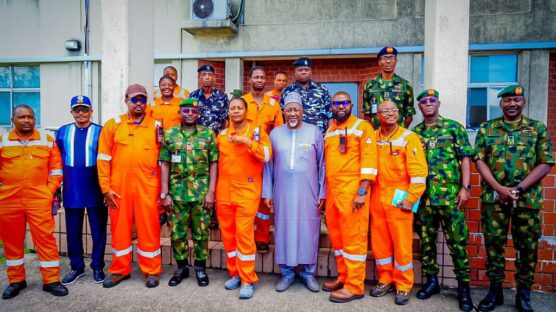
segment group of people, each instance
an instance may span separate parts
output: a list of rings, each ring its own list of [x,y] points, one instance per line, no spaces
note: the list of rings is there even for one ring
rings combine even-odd
[[[269,252],[271,215],[274,211],[275,262],[280,265],[281,277],[275,289],[283,293],[295,282],[296,267],[301,264],[300,279],[310,291],[328,290],[332,302],[348,302],[363,297],[369,236],[379,280],[369,292],[375,298],[395,291],[395,304],[407,305],[414,281],[413,262],[413,228],[421,238],[421,263],[428,280],[415,296],[424,300],[440,292],[436,246],[438,227],[442,225],[458,282],[458,304],[462,311],[474,309],[469,287],[470,267],[466,246],[468,235],[464,211],[470,190],[470,164],[473,160],[482,178],[481,210],[490,290],[477,307],[486,312],[503,303],[504,255],[508,229],[511,222],[516,258],[516,307],[521,311],[532,311],[530,299],[540,235],[540,210],[543,204],[540,182],[554,163],[552,147],[546,126],[523,115],[525,91],[521,85],[509,86],[498,94],[503,116],[481,124],[474,149],[462,124],[439,115],[440,95],[436,89],[425,89],[415,98],[425,120],[408,131],[415,113],[412,84],[395,74],[398,50],[387,46],[378,53],[379,74],[364,86],[363,120],[352,114],[353,104],[349,94],[341,91],[331,96],[326,88],[312,79],[312,60],[304,57],[294,61],[295,82],[287,87],[287,72],[275,73],[274,90],[265,93],[266,73],[259,65],[249,70],[250,93],[235,89],[230,100],[224,92],[213,87],[215,68],[205,64],[198,69],[199,89],[190,93],[176,84],[177,70],[167,66],[151,106],[145,87],[133,83],[125,90],[127,113],[108,121],[102,127],[91,122],[92,104],[86,96],[73,97],[70,106],[75,123],[61,127],[54,138],[34,129],[34,111],[24,104],[13,110],[14,129],[0,139],[0,237],[4,244],[9,283],[2,298],[13,298],[26,286],[23,251],[26,221],[30,226],[43,277],[43,290],[58,296],[67,295],[67,286],[85,274],[81,236],[85,207],[93,238],[92,262],[93,280],[109,289],[131,276],[133,220],[137,233],[137,256],[147,287],[157,287],[161,271],[160,228],[167,214],[172,228],[171,240],[177,267],[167,285],[176,286],[190,275],[188,230],[193,242],[193,266],[199,287],[209,285],[206,264],[211,213],[215,209],[226,254],[226,266],[231,278],[223,284],[227,290],[239,289],[239,298],[248,299],[254,295],[256,252]],[[55,241],[51,205],[62,180],[71,271],[60,282],[58,252]],[[320,286],[315,278],[322,212],[337,263],[338,277]],[[103,258],[108,215],[110,219],[112,258],[109,277],[105,277]]]

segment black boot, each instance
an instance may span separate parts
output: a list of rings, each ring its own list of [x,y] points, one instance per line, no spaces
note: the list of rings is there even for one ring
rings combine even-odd
[[[437,275],[427,275],[427,283],[417,292],[416,297],[423,300],[430,298],[432,295],[437,294],[440,292],[440,287],[438,281]]]
[[[533,312],[533,310],[531,304],[530,293],[530,289],[528,288],[518,288],[515,299],[515,305],[518,311],[523,312]]]
[[[470,293],[469,282],[464,282],[458,281],[458,290],[457,288],[458,296],[458,301],[459,309],[466,312],[472,311],[474,307]]]
[[[195,260],[194,263],[194,267],[197,280],[199,286],[202,287],[208,286],[209,282],[209,279],[207,274],[206,273],[206,260]]]
[[[483,300],[480,302],[478,307],[479,311],[490,311],[494,310],[497,305],[502,305],[504,300],[503,295],[503,291],[501,282],[497,282],[491,281],[489,291]]]
[[[179,285],[182,281],[182,279],[190,277],[189,276],[189,269],[188,260],[177,260],[178,268],[174,273],[172,277],[169,281],[168,285],[172,287]]]

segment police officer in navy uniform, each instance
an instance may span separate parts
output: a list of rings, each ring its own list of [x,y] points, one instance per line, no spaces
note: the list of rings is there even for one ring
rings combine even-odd
[[[104,257],[107,235],[106,231],[107,225],[107,209],[103,202],[103,196],[99,184],[97,169],[97,163],[98,141],[101,130],[101,126],[90,121],[93,111],[90,99],[86,96],[76,96],[71,99],[70,112],[75,122],[61,127],[57,132],[56,141],[61,153],[63,168],[63,203],[65,211],[68,252],[70,260],[71,270],[62,280],[62,285],[70,285],[85,274],[85,265],[83,257],[83,222],[86,209],[91,232],[93,245],[90,265],[93,272],[93,282],[102,283],[106,277],[103,269],[105,265]]]

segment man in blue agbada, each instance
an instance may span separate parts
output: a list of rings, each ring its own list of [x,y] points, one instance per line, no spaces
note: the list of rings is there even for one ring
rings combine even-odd
[[[62,284],[67,285],[71,284],[84,275],[85,271],[82,236],[84,213],[86,208],[92,236],[93,245],[90,265],[93,271],[93,282],[102,283],[105,277],[103,270],[105,265],[104,257],[107,234],[106,232],[108,212],[103,202],[103,196],[99,184],[97,169],[98,140],[101,130],[101,126],[90,121],[93,111],[90,99],[86,96],[74,96],[70,104],[71,114],[75,122],[61,127],[57,132],[56,141],[61,153],[64,173],[63,182],[63,205],[65,209],[65,215],[67,236],[68,254],[70,259],[71,271],[62,279]]]
[[[303,115],[302,97],[296,92],[292,92],[284,97],[285,106],[284,111],[286,124],[274,129],[270,135],[273,154],[270,162],[266,164],[263,177],[263,184],[262,197],[267,205],[274,208],[275,240],[275,261],[279,264],[282,276],[281,280],[276,286],[277,292],[285,291],[295,280],[295,267],[299,264],[303,264],[303,269],[300,273],[302,281],[310,291],[315,292],[319,291],[319,286],[314,277],[316,269],[320,228],[320,215],[325,199],[324,174],[324,142],[320,129],[313,125],[302,121]]]

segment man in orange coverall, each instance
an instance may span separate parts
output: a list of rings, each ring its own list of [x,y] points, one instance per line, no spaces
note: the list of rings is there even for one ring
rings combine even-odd
[[[332,99],[332,111],[334,122],[325,135],[326,187],[326,221],[328,228],[329,236],[336,258],[339,276],[337,280],[324,283],[323,291],[331,291],[329,299],[334,302],[347,302],[364,297],[364,288],[365,268],[367,256],[368,227],[370,198],[370,184],[375,180],[377,173],[377,160],[375,134],[370,124],[352,115],[351,110],[353,106],[349,95],[344,92],[337,92]]]
[[[376,132],[378,159],[378,175],[372,191],[371,220],[371,244],[378,274],[378,283],[371,291],[371,296],[380,297],[394,290],[393,282],[396,290],[395,303],[399,305],[407,304],[414,279],[412,246],[413,240],[413,207],[425,190],[428,173],[426,158],[418,135],[398,125],[398,108],[392,101],[386,100],[378,106],[378,112],[380,127]],[[396,194],[404,194],[398,198],[393,202]]]
[[[159,282],[158,276],[162,271],[160,249],[160,228],[157,202],[159,197],[160,174],[158,163],[158,157],[160,146],[157,142],[157,127],[159,123],[146,114],[147,93],[143,85],[133,84],[127,88],[125,95],[125,102],[128,108],[128,113],[108,121],[104,126],[100,135],[97,162],[100,186],[105,198],[106,203],[110,210],[110,227],[112,235],[111,243],[112,251],[112,263],[110,267],[111,276],[105,279],[103,286],[107,288],[115,286],[122,281],[130,277],[132,253],[132,224],[135,219],[138,241],[137,251],[140,267],[145,276],[146,286],[150,288],[158,286]]]
[[[55,226],[52,208],[54,193],[60,186],[62,179],[62,166],[60,153],[52,137],[35,129],[35,115],[33,109],[26,105],[20,105],[14,108],[11,121],[14,125],[14,129],[4,136],[0,136],[0,240],[3,241],[9,285],[3,293],[2,299],[10,299],[16,297],[22,289],[26,288],[24,261],[24,243],[26,231],[26,222],[28,222],[33,241],[38,255],[40,271],[42,275],[43,290],[57,296],[64,296],[68,294],[67,288],[60,283],[60,275],[58,248],[53,234]]]
[[[216,199],[217,215],[221,229],[221,235],[227,255],[226,259],[228,271],[231,277],[224,285],[228,291],[240,287],[239,299],[250,299],[253,295],[253,284],[259,281],[255,271],[255,259],[256,249],[254,239],[254,222],[260,200],[262,189],[262,175],[265,163],[269,161],[272,154],[269,137],[260,127],[246,119],[247,111],[247,104],[241,96],[241,90],[234,90],[234,97],[229,104],[230,126],[220,132],[217,138],[217,143],[219,152],[218,175],[216,190]]]
[[[265,95],[267,95],[274,99],[275,101],[279,102],[280,96],[283,89],[287,86],[288,82],[288,74],[283,71],[279,71],[275,73],[274,87],[273,90],[266,92]]]
[[[279,102],[264,93],[266,79],[266,75],[263,67],[256,66],[250,69],[250,82],[252,91],[242,96],[248,104],[247,118],[263,129],[268,135],[273,128],[280,126],[284,123],[281,108]],[[255,233],[255,239],[257,251],[263,253],[269,252],[270,232],[270,209],[261,200],[255,223],[256,228]]]

